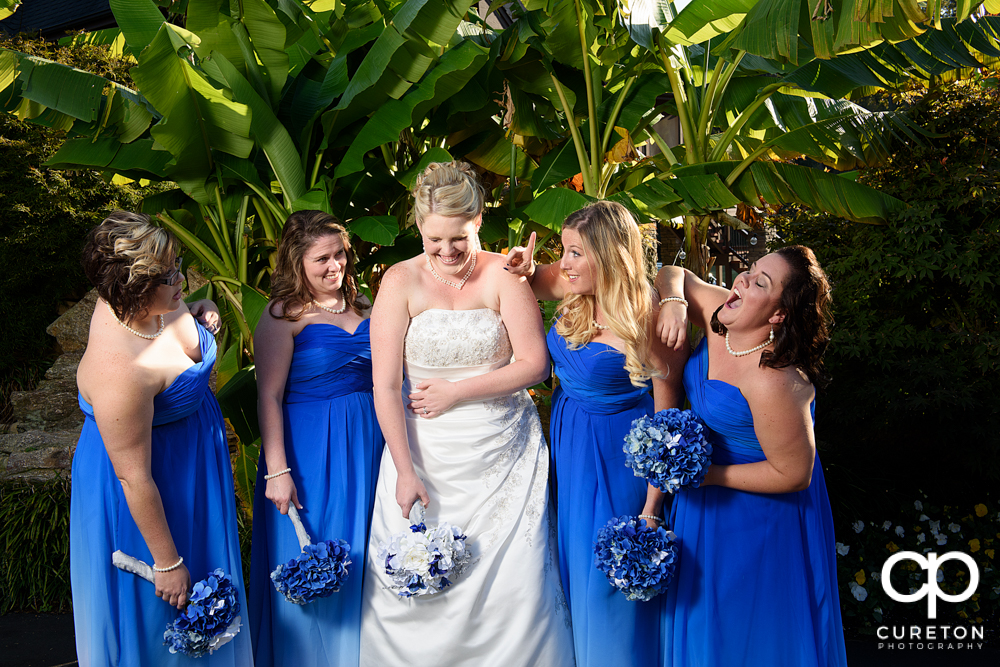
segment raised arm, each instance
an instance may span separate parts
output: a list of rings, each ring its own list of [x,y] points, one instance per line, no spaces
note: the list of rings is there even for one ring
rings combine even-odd
[[[711,285],[697,277],[691,271],[677,266],[668,265],[661,268],[653,284],[662,299],[679,296],[688,302],[687,306],[679,300],[666,301],[661,306],[657,320],[656,333],[663,342],[678,350],[687,337],[686,327],[688,318],[698,327],[706,329],[713,313],[728,298],[729,292],[723,288]]]
[[[150,551],[155,566],[162,568],[173,566],[180,558],[167,523],[160,494],[151,472],[151,445],[154,396],[160,388],[158,381],[131,363],[115,363],[113,356],[94,366],[99,377],[91,385],[90,396],[98,429],[117,477],[122,486],[129,511]],[[180,609],[186,603],[191,582],[187,567],[182,563],[174,570],[155,573],[156,595]]]
[[[258,415],[267,474],[273,475],[288,468],[284,443],[283,404],[285,387],[294,349],[293,327],[291,323],[271,316],[270,303],[259,322],[254,334],[256,373],[258,385]],[[293,470],[288,473],[279,475],[266,481],[265,497],[273,502],[281,514],[287,514],[289,503],[293,503],[299,509],[303,509],[298,500],[294,477],[299,471]]]
[[[561,300],[565,294],[566,283],[563,279],[559,263],[540,265],[533,261],[536,239],[536,235],[533,231],[530,236],[526,247],[517,246],[511,249],[507,255],[506,266],[508,272],[517,277],[524,277],[530,285],[536,299],[546,301]]]
[[[763,369],[755,385],[748,390],[746,398],[753,416],[754,429],[766,457],[765,461],[733,465],[713,465],[709,467],[704,483],[759,493],[785,493],[803,490],[809,487],[815,460],[815,441],[810,407],[814,394],[813,386],[793,369]]]
[[[370,330],[372,351],[374,398],[376,415],[397,473],[396,500],[402,511],[402,516],[407,517],[414,502],[420,497],[426,508],[430,500],[423,482],[416,475],[409,448],[403,403],[401,395],[403,378],[403,349],[405,334],[409,324],[408,297],[407,287],[414,279],[408,275],[408,266],[404,263],[391,267],[382,278],[378,296],[372,310]]]

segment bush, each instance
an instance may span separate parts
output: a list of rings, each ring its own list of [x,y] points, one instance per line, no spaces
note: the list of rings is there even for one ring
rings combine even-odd
[[[2,559],[0,570],[0,588],[3,592],[0,602],[0,615],[13,611],[56,612],[68,611],[71,605],[69,566],[69,526],[70,492],[68,480],[59,478],[43,483],[8,482],[0,485],[0,552]]]

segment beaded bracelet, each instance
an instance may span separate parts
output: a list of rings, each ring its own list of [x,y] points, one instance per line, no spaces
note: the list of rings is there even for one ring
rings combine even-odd
[[[154,563],[152,569],[156,572],[162,573],[171,571],[177,569],[184,561],[182,555],[177,562],[169,567],[161,568],[157,567]]]
[[[685,307],[689,307],[689,302],[685,298],[678,296],[669,296],[660,300],[658,304],[661,308],[666,302],[675,302],[682,303]]]
[[[642,514],[638,515],[638,519],[654,520],[658,523],[662,523],[662,519],[658,517],[651,515]]]
[[[291,472],[291,468],[290,467],[272,474],[266,474],[264,477],[265,480],[269,480]]]

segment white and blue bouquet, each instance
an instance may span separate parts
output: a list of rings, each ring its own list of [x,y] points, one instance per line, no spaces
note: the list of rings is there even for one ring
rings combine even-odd
[[[270,576],[276,590],[292,603],[305,605],[317,599],[327,597],[339,591],[349,575],[348,567],[352,562],[350,558],[350,544],[342,539],[321,541],[313,545],[302,523],[295,507],[289,504],[288,516],[295,527],[301,550],[297,557],[277,566]]]
[[[210,654],[233,639],[240,630],[241,622],[238,592],[231,579],[222,569],[215,569],[204,579],[194,584],[187,606],[173,622],[169,624],[163,636],[165,645],[172,654],[179,653],[195,658]],[[155,573],[148,564],[117,550],[112,556],[112,563],[118,568],[135,574],[155,584]]]
[[[660,527],[641,526],[639,518],[622,516],[610,520],[600,531],[594,549],[596,567],[606,575],[610,583],[625,595],[629,601],[647,601],[656,595],[665,592],[675,573],[678,556],[678,541],[673,532]]]
[[[626,464],[630,466],[637,477],[643,477],[656,488],[669,493],[675,493],[678,489],[688,486],[697,488],[703,480],[711,461],[712,447],[705,435],[707,429],[693,411],[670,408],[633,421],[631,428],[625,439]]]
[[[424,522],[424,507],[418,500],[410,513],[411,527],[394,535],[378,546],[377,559],[385,564],[385,572],[391,577],[393,584],[390,588],[395,589],[400,598],[436,594],[452,583],[448,577],[455,577],[463,571],[470,559],[470,553],[466,543],[466,538],[461,529],[446,522],[428,528]]]

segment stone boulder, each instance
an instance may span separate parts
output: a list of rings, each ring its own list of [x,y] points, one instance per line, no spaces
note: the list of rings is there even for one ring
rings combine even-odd
[[[89,334],[89,326],[98,298],[96,288],[87,293],[85,297],[53,322],[45,331],[56,338],[63,352],[81,352],[86,348]]]
[[[0,479],[10,480],[17,479],[36,481],[46,480],[60,474],[68,477],[73,454],[79,435],[79,428],[75,431],[51,432],[38,431],[10,434],[0,434]]]

